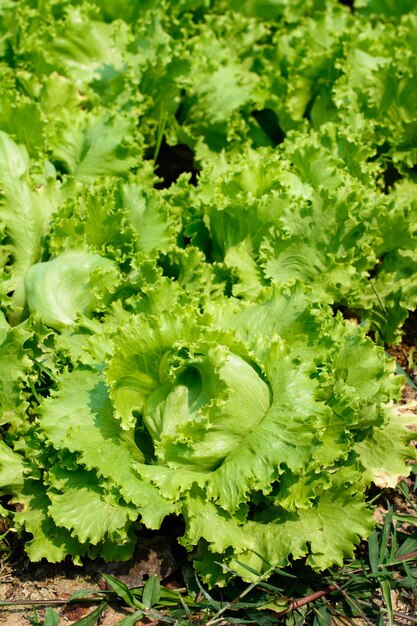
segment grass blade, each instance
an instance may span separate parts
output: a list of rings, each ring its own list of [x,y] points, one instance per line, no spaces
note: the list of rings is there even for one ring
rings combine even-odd
[[[126,604],[132,608],[144,610],[146,608],[145,605],[136,598],[134,596],[125,584],[116,578],[108,574],[102,574],[103,577],[112,589]]]
[[[380,551],[380,547],[378,539],[378,534],[376,530],[374,530],[368,539],[368,552],[371,569],[373,575],[376,576],[378,575],[378,571]]]
[[[394,620],[392,603],[391,592],[391,588],[389,582],[390,581],[386,579],[381,582],[381,589],[387,611],[388,622],[388,626],[394,626]]]
[[[135,626],[135,625],[138,621],[142,619],[143,615],[143,611],[136,611],[136,612],[124,618],[119,622],[116,624],[119,626]]]
[[[417,532],[415,532],[407,538],[402,544],[401,546],[397,548],[396,555],[396,560],[401,559],[401,557],[405,557],[407,555],[413,555],[417,550]]]
[[[69,603],[75,600],[87,598],[94,598],[94,596],[108,595],[112,595],[113,593],[112,591],[102,590],[99,591],[95,589],[83,589],[75,591],[68,600]]]
[[[193,622],[193,617],[191,612],[185,601],[181,595],[179,595],[179,598],[182,605],[185,613],[190,624],[194,623]]]
[[[149,578],[145,585],[143,590],[142,601],[145,606],[150,609],[160,600],[161,594],[161,589],[160,582],[156,574],[152,574]]]
[[[44,626],[58,626],[59,622],[59,615],[52,608],[48,608],[46,612],[44,622]]]
[[[388,545],[391,533],[392,522],[393,514],[393,510],[391,506],[390,506],[384,521],[384,523],[380,537],[379,562],[379,564],[383,564],[386,560],[387,555],[388,551]]]
[[[82,618],[78,622],[74,622],[73,626],[95,626],[98,620],[101,616],[108,605],[107,601],[102,601],[98,607],[88,615]]]

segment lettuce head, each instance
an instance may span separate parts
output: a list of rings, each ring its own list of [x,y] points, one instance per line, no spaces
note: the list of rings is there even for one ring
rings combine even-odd
[[[251,304],[228,297],[208,303],[204,310],[168,281],[164,294],[151,294],[139,313],[125,315],[119,325],[90,340],[105,343],[100,359],[82,359],[63,373],[57,386],[36,410],[36,430],[26,427],[27,448],[15,444],[14,463],[25,466],[23,485],[6,477],[15,502],[24,505],[15,516],[16,522],[34,535],[27,547],[30,557],[57,560],[68,554],[102,555],[106,559],[125,558],[134,550],[134,530],[139,520],[149,528],[158,528],[166,515],[181,515],[187,525],[181,542],[191,551],[197,568],[211,585],[231,576],[215,563],[221,561],[244,578],[251,579],[250,569],[263,572],[269,564],[282,567],[292,558],[306,557],[313,568],[322,569],[342,561],[372,529],[372,512],[363,494],[372,481],[384,486],[395,485],[413,454],[405,419],[390,405],[398,396],[400,383],[383,351],[366,338],[361,329],[333,314],[329,306],[314,304],[299,286],[268,292],[261,303]],[[44,529],[54,527],[53,549]],[[11,453],[2,457],[3,474]],[[44,521],[34,525],[35,510]],[[87,517],[85,511],[101,511]]]

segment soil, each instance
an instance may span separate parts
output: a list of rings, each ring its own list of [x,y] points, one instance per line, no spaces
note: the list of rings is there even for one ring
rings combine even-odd
[[[69,604],[55,605],[60,599],[65,603],[73,593],[83,590],[99,591],[107,588],[103,573],[111,574],[124,582],[129,588],[140,587],[151,574],[155,574],[169,587],[169,581],[182,564],[172,555],[170,543],[167,537],[155,535],[151,538],[146,538],[139,541],[134,557],[129,561],[122,563],[105,563],[99,560],[86,562],[81,568],[69,563],[60,564],[38,563],[31,563],[24,557],[17,558],[12,554],[10,560],[0,564],[0,601],[26,602],[26,606],[12,606],[0,607],[0,624],[10,626],[33,626],[42,622],[49,603],[32,605],[29,601],[52,600],[51,605],[60,616],[59,626],[67,626],[84,617],[97,606],[98,602],[87,607],[83,604]],[[105,612],[101,621],[101,626],[113,626],[134,611],[112,605]],[[136,624],[152,624],[157,622],[148,621],[140,622]]]

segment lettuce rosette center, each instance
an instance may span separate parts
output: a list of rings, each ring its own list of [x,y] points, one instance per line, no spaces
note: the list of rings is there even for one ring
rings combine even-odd
[[[212,346],[204,353],[197,353],[191,356],[185,348],[162,355],[159,372],[162,383],[145,401],[144,422],[153,439],[157,459],[171,467],[186,465],[189,469],[204,470],[214,470],[239,444],[242,438],[259,424],[270,407],[270,394],[269,387],[253,364],[222,346]]]

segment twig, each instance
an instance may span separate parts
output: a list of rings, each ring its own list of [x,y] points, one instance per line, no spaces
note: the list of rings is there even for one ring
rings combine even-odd
[[[97,604],[101,601],[99,597],[95,598],[78,598],[63,600],[65,599],[24,599],[5,601],[0,601],[0,606],[10,606],[33,605],[57,605],[76,604],[80,604],[84,602],[89,603],[95,603]]]
[[[277,616],[280,617],[290,613],[299,608],[317,600],[329,594],[337,589],[336,585],[331,585],[323,590],[318,591],[308,595],[295,601],[290,604],[288,608],[283,611],[276,613]]]
[[[393,562],[387,563],[378,564],[378,569],[384,569],[382,568],[392,567],[399,564],[404,561],[413,559],[417,557],[417,551],[413,551],[404,555],[398,556]],[[357,568],[351,571],[347,570],[348,575],[352,575],[364,572],[364,568]]]
[[[313,602],[321,598],[326,596],[330,593],[337,590],[346,595],[344,591],[336,584],[332,584],[322,590],[313,593],[292,602],[287,609],[275,614],[279,617],[286,615],[305,605]],[[389,565],[394,565],[407,560],[417,557],[417,551],[414,551],[398,557],[397,558],[395,563],[382,565],[379,567],[383,567]],[[357,569],[350,573],[361,573],[363,569]],[[417,624],[417,619],[415,620],[410,620]],[[396,614],[400,617],[402,615]]]
[[[417,558],[417,550],[410,553],[400,556],[396,558],[396,561],[400,562],[403,561],[410,559]]]

